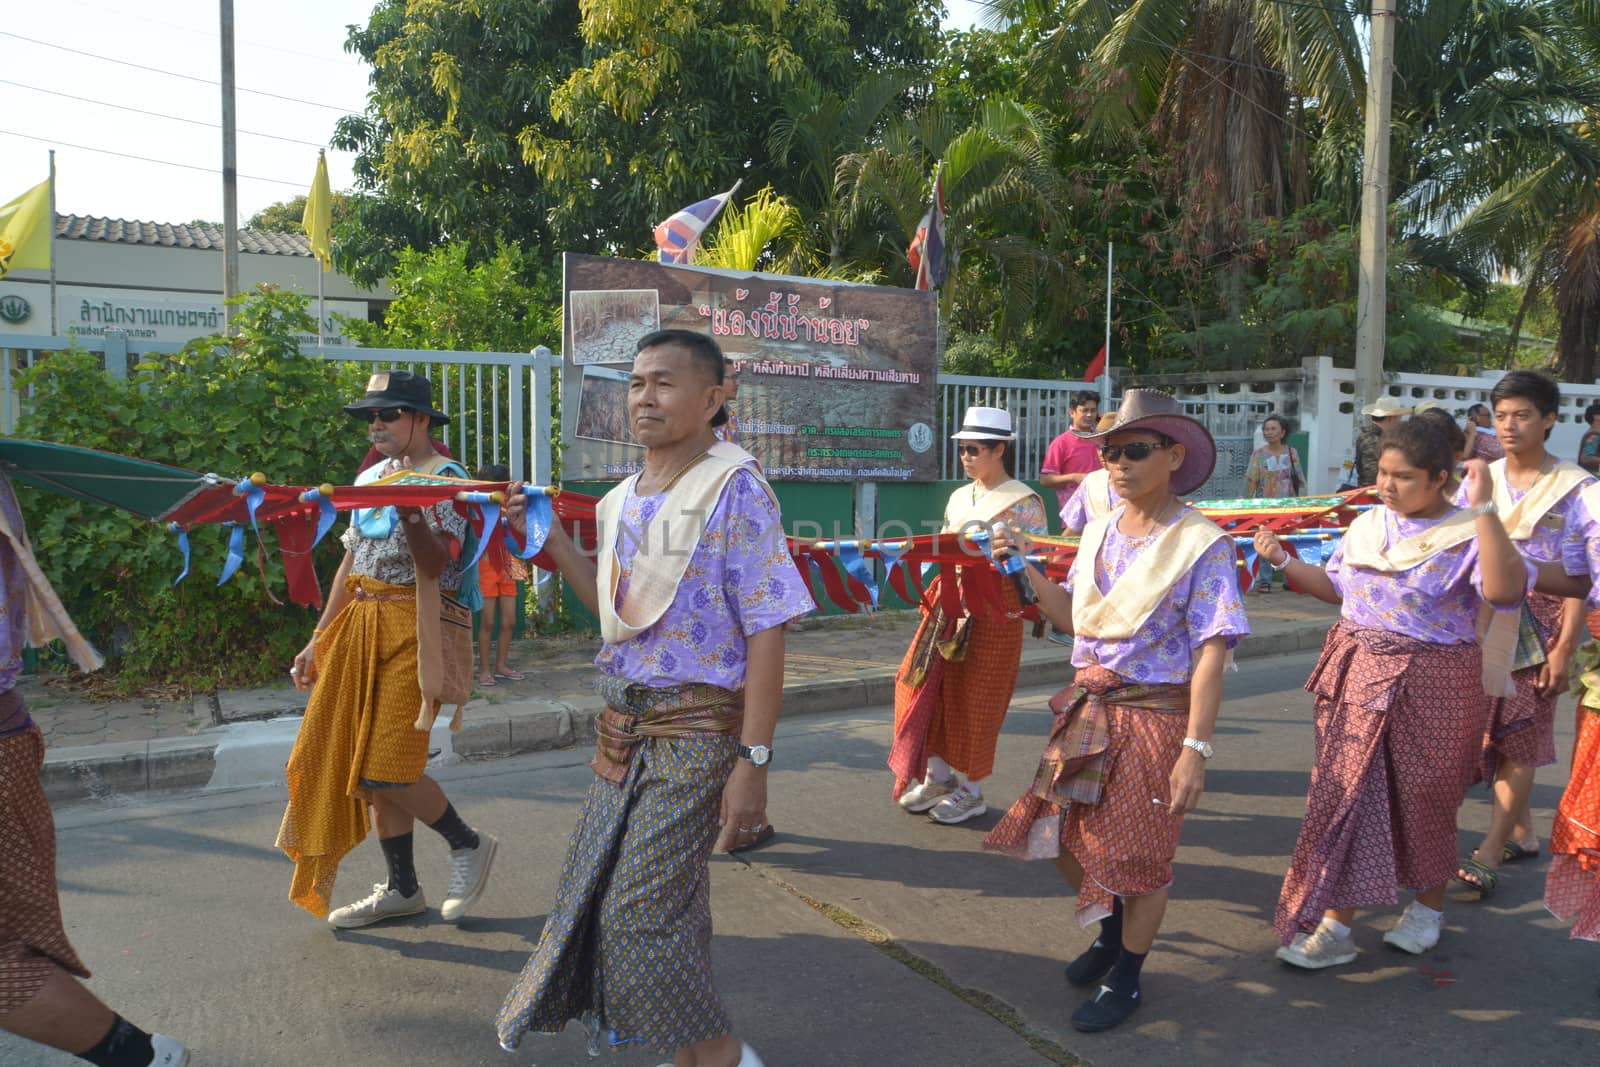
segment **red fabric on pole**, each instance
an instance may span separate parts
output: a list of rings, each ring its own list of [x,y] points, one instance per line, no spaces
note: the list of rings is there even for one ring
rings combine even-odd
[[[1105,372],[1107,350],[1103,344],[1088,366],[1084,375],[1083,380],[1087,382],[1093,381]]]

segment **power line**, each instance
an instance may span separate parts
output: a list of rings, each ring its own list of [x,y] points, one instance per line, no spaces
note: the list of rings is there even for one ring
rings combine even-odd
[[[218,124],[161,112],[151,111],[107,101],[84,97],[31,85],[0,79],[0,85],[6,85],[94,105],[113,108],[138,114],[215,129],[221,129]],[[240,129],[238,133],[312,147],[323,148],[322,144],[261,132]]]
[[[220,85],[219,81],[131,62],[40,40],[7,31],[0,31],[0,37],[5,37],[109,63],[211,86]],[[322,108],[345,114],[360,113],[362,109],[347,108],[240,86],[237,91],[293,103]]]
[[[165,160],[128,153],[61,141],[53,138],[44,138],[8,130],[0,129],[0,135],[17,137],[39,143],[82,150],[150,163],[202,172],[215,175],[219,172],[219,168],[196,165],[170,160]],[[309,186],[303,182],[294,182],[258,176],[240,174],[239,178],[256,181],[287,186],[303,190]]]
[[[240,45],[244,48],[258,50],[267,50],[314,60],[332,65],[345,66],[340,60],[307,52],[247,40]],[[215,34],[195,27],[157,19],[140,12],[134,19],[139,25],[154,25],[176,30],[215,41]],[[96,7],[109,13],[127,15],[127,11],[121,8],[89,2],[87,6]]]

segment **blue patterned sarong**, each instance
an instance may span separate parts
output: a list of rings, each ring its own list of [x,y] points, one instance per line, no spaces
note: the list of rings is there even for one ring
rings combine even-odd
[[[642,738],[620,786],[596,775],[582,805],[555,899],[536,948],[501,1007],[496,1023],[502,1048],[514,1049],[525,1032],[558,1033],[572,1020],[583,1019],[591,1033],[591,1052],[637,1043],[664,1054],[727,1034],[733,1029],[713,985],[708,863],[717,835],[722,790],[737,758],[737,731],[730,733]],[[607,678],[607,703],[647,721],[689,704],[705,713],[707,685],[653,689],[619,685]],[[739,716],[738,695],[725,690],[728,716]]]

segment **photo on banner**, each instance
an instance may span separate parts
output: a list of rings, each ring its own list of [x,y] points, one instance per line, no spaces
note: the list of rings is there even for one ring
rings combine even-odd
[[[639,338],[656,328],[679,328],[709,334],[734,364],[738,384],[727,433],[755,456],[771,479],[808,481],[933,481],[939,474],[936,379],[940,356],[935,294],[909,289],[572,254],[564,256],[564,392],[580,401],[563,412],[563,467],[566,478],[583,481],[619,479],[639,470],[643,450],[628,441],[626,371],[617,380],[601,365],[630,363]]]

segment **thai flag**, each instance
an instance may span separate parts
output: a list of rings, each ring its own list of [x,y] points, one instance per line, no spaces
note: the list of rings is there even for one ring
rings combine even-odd
[[[656,227],[654,233],[659,263],[686,265],[692,263],[694,251],[702,234],[725,205],[735,190],[731,190],[698,202],[675,213]]]
[[[927,290],[942,285],[945,279],[947,266],[945,255],[945,210],[942,186],[942,173],[937,173],[935,179],[933,201],[920,223],[907,252],[908,261],[916,273],[915,287],[920,290]]]

